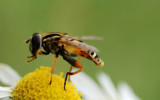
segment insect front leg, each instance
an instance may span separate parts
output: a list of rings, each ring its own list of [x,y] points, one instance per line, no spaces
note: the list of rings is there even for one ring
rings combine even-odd
[[[79,71],[71,72],[67,72],[66,75],[64,85],[64,90],[66,90],[65,86],[66,86],[67,79],[68,75],[74,75],[82,71],[83,67],[79,62],[79,61],[76,60],[66,55],[62,55],[64,60],[65,60],[73,66],[81,69],[77,70]]]
[[[36,59],[38,57],[36,56],[28,56],[25,58],[33,58],[30,60],[26,61],[26,63],[30,62]]]
[[[42,53],[43,52],[39,49],[35,52],[37,53],[32,54],[32,56],[28,56],[25,58],[29,59],[27,58],[33,58],[30,60],[26,61],[26,63],[30,62],[36,59],[38,54]]]

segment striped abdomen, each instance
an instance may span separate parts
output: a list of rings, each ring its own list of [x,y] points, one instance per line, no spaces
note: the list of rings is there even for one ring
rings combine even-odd
[[[92,61],[94,61],[95,64],[99,66],[103,66],[104,64],[104,63],[98,55],[93,51],[88,50],[88,53]]]

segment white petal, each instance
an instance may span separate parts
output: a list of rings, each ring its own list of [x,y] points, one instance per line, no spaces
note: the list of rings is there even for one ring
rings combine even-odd
[[[83,97],[84,95],[84,99],[87,100],[107,100],[101,88],[97,85],[95,81],[93,81],[90,77],[85,74],[86,73],[80,72],[82,73],[79,73],[73,76],[71,76],[71,81],[72,79],[73,84],[75,84],[75,85],[82,94]]]
[[[20,79],[20,77],[17,72],[7,65],[5,64],[0,63],[0,81],[5,84],[12,86],[15,86],[17,82],[16,81]]]
[[[11,96],[11,93],[9,92],[0,92],[0,99],[3,98]]]
[[[1,98],[0,100],[12,100],[12,99],[8,97],[3,97],[5,98]]]
[[[111,100],[115,100],[119,98],[117,91],[109,76],[104,73],[100,73],[98,76],[98,81],[99,79],[100,84],[103,88],[106,93],[107,96],[108,94],[108,96]]]
[[[0,87],[0,99],[4,98],[2,99],[4,100],[5,99],[6,100],[10,98],[5,98],[11,96],[12,88],[13,87]]]
[[[12,87],[1,87],[0,85],[0,92],[4,91],[5,92],[12,92]]]
[[[118,86],[118,90],[121,97],[121,99],[126,100],[142,100],[140,98],[135,95],[133,91],[129,86],[128,84],[123,82],[124,83],[120,83]]]

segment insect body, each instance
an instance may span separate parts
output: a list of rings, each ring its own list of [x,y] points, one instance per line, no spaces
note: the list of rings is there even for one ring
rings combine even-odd
[[[65,61],[66,61],[71,64],[71,66],[70,71],[66,73],[65,81],[64,86],[64,90],[65,88],[65,87],[68,75],[73,75],[78,73],[82,71],[83,67],[82,66],[79,62],[82,58],[83,57],[88,58],[88,59],[93,61],[96,65],[101,66],[103,66],[103,62],[100,58],[95,52],[99,51],[94,47],[83,42],[83,41],[75,39],[64,33],[58,32],[50,32],[43,35],[42,35],[39,33],[34,33],[31,38],[26,41],[26,43],[29,43],[30,41],[29,49],[32,54],[32,56],[27,56],[27,58],[33,58],[30,60],[25,62],[30,62],[35,59],[36,59],[38,54],[43,55],[47,55],[51,53],[56,55],[55,56],[53,62],[52,69],[52,73],[50,74],[53,74],[54,69],[56,61],[57,60],[59,55],[61,55]],[[77,70],[79,71],[71,72],[72,68],[72,67],[73,66],[81,69]],[[81,57],[77,60],[73,59],[72,57],[76,56],[78,55]],[[50,85],[52,81],[52,75],[51,78]],[[45,51],[42,51],[42,47],[43,49]]]

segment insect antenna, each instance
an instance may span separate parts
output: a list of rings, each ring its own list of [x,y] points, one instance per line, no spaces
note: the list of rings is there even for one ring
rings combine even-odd
[[[30,39],[29,39],[24,42],[29,43]]]

